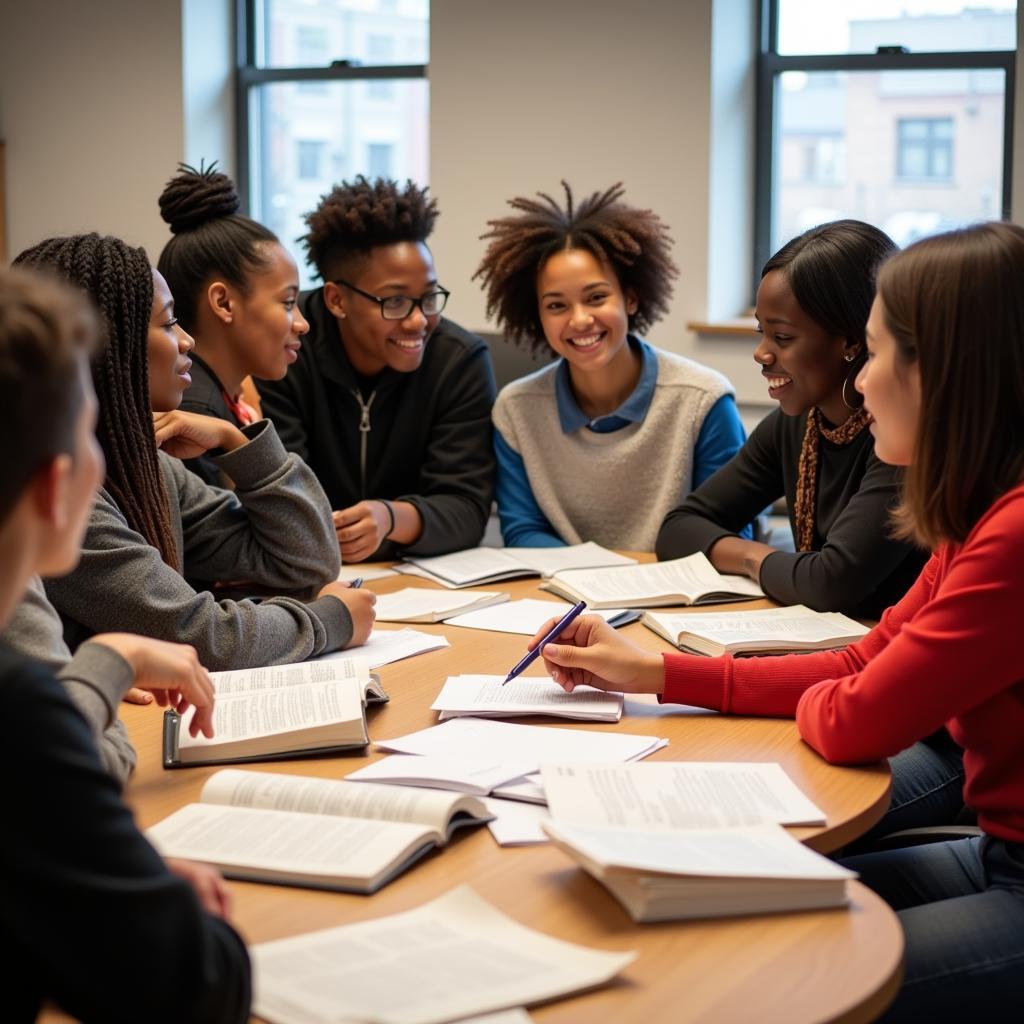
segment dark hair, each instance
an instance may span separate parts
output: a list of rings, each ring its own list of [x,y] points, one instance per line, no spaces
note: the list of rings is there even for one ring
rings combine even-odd
[[[862,221],[847,219],[822,224],[803,233],[785,244],[764,264],[762,278],[775,269],[782,272],[799,306],[811,319],[830,334],[858,342],[860,347],[850,370],[855,374],[866,358],[865,331],[875,293],[876,278],[880,265],[898,250],[895,243],[881,230]]]
[[[309,232],[301,238],[308,250],[307,262],[315,267],[323,281],[357,277],[373,248],[405,242],[424,243],[431,233],[438,214],[436,200],[427,197],[427,189],[418,187],[409,179],[401,190],[395,180],[380,178],[371,181],[361,175],[350,182],[342,182],[321,198],[319,206],[305,217]]]
[[[14,263],[26,266],[48,268],[85,291],[100,312],[105,346],[92,364],[92,375],[99,406],[97,436],[107,461],[106,487],[131,527],[158,549],[167,565],[177,568],[176,541],[171,523],[168,500],[158,462],[148,380],[148,334],[153,298],[152,269],[144,249],[131,247],[119,239],[93,234],[48,239],[18,255]]]
[[[19,269],[0,271],[0,433],[6,440],[3,472],[0,476],[0,523],[5,521],[34,474],[55,456],[74,452],[76,423],[82,406],[83,395],[79,378],[79,359],[95,350],[98,333],[96,319],[83,296],[44,274]]]
[[[877,283],[885,324],[897,344],[897,370],[916,364],[920,378],[921,404],[913,462],[906,471],[904,500],[895,517],[900,534],[932,548],[943,542],[963,542],[980,518],[998,498],[1024,480],[1024,443],[1019,428],[1024,398],[1024,228],[995,221],[927,238],[894,257],[882,269]]]
[[[248,279],[252,273],[269,268],[270,259],[265,246],[278,243],[278,237],[266,227],[238,213],[240,200],[233,182],[225,174],[217,172],[215,163],[197,170],[185,164],[179,164],[179,173],[168,182],[159,200],[161,215],[174,235],[162,250],[157,266],[175,298],[175,312],[185,331],[194,334],[205,285],[213,278],[221,278],[244,294],[248,292]]]
[[[549,195],[538,192],[539,200],[520,196],[507,202],[519,214],[488,221],[490,231],[479,237],[492,240],[473,278],[481,277],[486,292],[488,316],[493,316],[511,339],[538,352],[547,347],[539,315],[536,288],[537,273],[554,253],[570,249],[583,249],[614,271],[623,290],[635,294],[638,310],[629,316],[629,330],[644,332],[667,311],[672,292],[671,280],[679,274],[669,252],[671,242],[666,225],[650,210],[634,208],[619,202],[625,191],[620,183],[586,197],[576,206],[570,186],[563,180],[565,208]]]

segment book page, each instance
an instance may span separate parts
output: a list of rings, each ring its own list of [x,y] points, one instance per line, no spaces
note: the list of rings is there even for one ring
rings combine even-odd
[[[555,940],[513,921],[463,885],[414,910],[251,947],[255,973],[254,1012],[278,1024],[354,1021],[372,1021],[384,1024],[434,1024],[509,1007],[518,1007],[563,996],[607,982],[635,958],[633,952],[609,953]]]
[[[463,675],[448,678],[440,693],[431,706],[434,711],[462,713],[526,714],[582,715],[617,721],[621,715],[623,697],[622,693],[608,693],[589,687],[578,687],[571,693],[567,693],[551,681],[549,677],[519,677],[502,686],[503,676],[477,675]]]
[[[507,601],[509,595],[500,591],[470,590],[452,591],[409,587],[390,594],[379,595],[375,607],[376,621],[406,621],[443,619],[472,607],[487,607]]]
[[[519,762],[504,763],[492,756],[467,758],[394,754],[380,759],[347,775],[348,780],[431,787],[486,796],[496,786],[529,773],[533,769],[529,763]]]
[[[500,573],[514,573],[531,576],[533,570],[504,549],[485,547],[477,547],[440,556],[423,558],[407,557],[409,563],[445,580],[458,584],[470,583]]]
[[[585,761],[608,762],[627,761],[643,757],[667,743],[666,739],[640,734],[519,724],[474,718],[464,718],[449,721],[393,739],[375,741],[375,747],[401,753],[528,764],[534,772],[544,762]]]
[[[215,672],[209,673],[218,699],[224,696],[279,688],[302,684],[351,681],[356,685],[365,686],[369,681],[370,666],[367,658],[360,656],[344,661],[327,663],[314,661],[257,668]]]
[[[432,651],[449,647],[450,643],[444,636],[431,634],[411,629],[388,630],[374,629],[366,642],[359,647],[334,652],[311,659],[315,662],[341,662],[365,657],[371,669],[375,669],[387,664]]]
[[[446,625],[533,636],[547,620],[556,616],[564,616],[573,606],[563,601],[532,599],[519,599],[499,605],[457,615],[446,619]],[[622,613],[623,609],[608,609],[595,612],[607,621]]]
[[[637,560],[610,550],[592,541],[571,546],[534,548],[528,547],[511,547],[504,550],[523,564],[535,570],[543,577],[549,577],[564,570],[633,565],[637,564]]]
[[[292,732],[336,722],[359,721],[363,716],[362,688],[356,685],[340,686],[334,682],[293,685],[279,689],[236,693],[217,697],[213,712],[214,737],[191,736],[183,721],[178,738],[179,749],[212,747],[228,742]]]
[[[462,802],[461,794],[421,788],[371,784],[275,773],[225,769],[215,773],[204,786],[200,798],[203,804],[218,804],[387,821],[398,821],[426,825],[443,835],[450,817]]]
[[[718,613],[669,614],[650,612],[649,617],[658,621],[667,632],[674,637],[689,633],[710,639],[725,646],[758,640],[809,643],[820,643],[832,639],[867,634],[868,628],[839,613],[819,613],[803,606]]]
[[[430,827],[414,824],[207,804],[188,804],[145,832],[162,856],[195,860],[230,869],[276,872],[320,877],[331,876],[367,880],[405,859],[406,851],[419,840],[437,839]]]
[[[547,764],[542,766],[543,784],[554,820],[591,825],[608,825],[640,829],[719,828],[729,826],[768,823],[792,825],[825,824],[825,816],[795,785],[778,763],[716,763],[659,761],[642,764]]]

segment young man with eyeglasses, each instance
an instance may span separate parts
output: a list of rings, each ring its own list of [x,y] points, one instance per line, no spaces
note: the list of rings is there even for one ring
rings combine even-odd
[[[282,380],[258,382],[264,415],[274,421],[285,446],[306,459],[328,494],[344,563],[397,557],[400,550],[428,556],[476,546],[483,534],[492,501],[494,467],[490,414],[496,393],[489,351],[483,340],[441,317],[449,293],[440,285],[427,241],[437,215],[436,202],[410,181],[401,189],[395,181],[360,177],[335,187],[306,219],[308,258],[325,284],[300,296],[299,307],[311,327],[303,342],[305,351]]]

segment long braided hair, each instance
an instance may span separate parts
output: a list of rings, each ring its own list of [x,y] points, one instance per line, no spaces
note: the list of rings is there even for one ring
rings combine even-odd
[[[92,376],[99,407],[97,435],[108,465],[105,486],[130,525],[159,551],[164,563],[178,569],[177,547],[169,510],[169,501],[159,468],[148,382],[148,334],[153,298],[152,269],[144,249],[131,247],[117,238],[92,234],[48,239],[19,254],[14,263],[49,269],[81,288],[90,297],[101,315],[106,344],[92,363]]]

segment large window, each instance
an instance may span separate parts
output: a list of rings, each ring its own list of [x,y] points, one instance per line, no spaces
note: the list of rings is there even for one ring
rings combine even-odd
[[[1004,217],[1009,207],[1014,58],[1016,43],[1016,0],[858,0],[857,4],[817,0],[762,0],[758,86],[758,156],[755,270],[785,241],[819,222],[850,216],[878,225],[903,246],[922,236],[977,220]]]
[[[426,185],[428,173],[428,85],[427,81],[429,0],[239,0],[238,141],[239,183],[248,213],[275,231],[290,248],[306,230],[303,218],[335,184],[359,174],[411,179]],[[304,285],[313,284],[312,271],[302,267]]]

